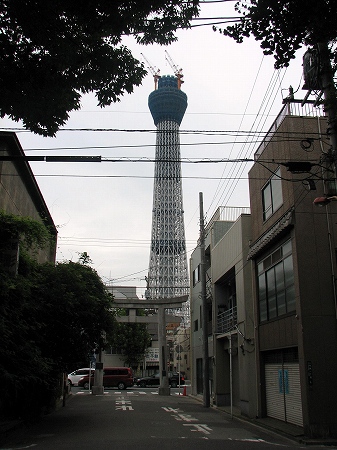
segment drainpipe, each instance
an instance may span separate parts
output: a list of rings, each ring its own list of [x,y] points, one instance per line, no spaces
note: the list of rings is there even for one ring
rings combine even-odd
[[[230,333],[229,336],[229,346],[230,364],[230,413],[232,420],[233,418],[233,382],[232,363],[232,333]]]

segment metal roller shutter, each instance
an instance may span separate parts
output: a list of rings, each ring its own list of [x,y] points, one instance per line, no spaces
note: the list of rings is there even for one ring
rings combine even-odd
[[[284,393],[280,392],[279,383],[279,371],[283,369],[281,364],[266,364],[265,367],[266,396],[267,416],[281,420],[286,421],[284,402]]]
[[[299,364],[297,363],[285,363],[283,368],[284,372],[288,370],[289,386],[289,392],[285,396],[285,404],[286,416],[287,422],[301,426],[303,426],[302,406],[300,381]]]
[[[267,416],[297,425],[303,426],[302,407],[300,383],[299,367],[298,363],[276,363],[272,364],[265,364],[266,398]]]

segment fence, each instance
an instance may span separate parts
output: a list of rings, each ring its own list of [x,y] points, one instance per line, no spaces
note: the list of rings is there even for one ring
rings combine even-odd
[[[233,330],[237,324],[237,308],[236,306],[224,312],[218,314],[217,323],[217,333],[226,333]]]

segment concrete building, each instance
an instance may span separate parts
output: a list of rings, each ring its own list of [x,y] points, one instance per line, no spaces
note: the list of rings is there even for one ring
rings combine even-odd
[[[168,340],[170,359],[170,365],[169,370],[175,372],[180,372],[186,379],[190,379],[191,374],[190,351],[190,328],[185,326],[184,324],[174,327],[171,334],[168,330],[167,342]]]
[[[134,367],[135,373],[139,376],[148,376],[159,372],[159,354],[158,323],[159,321],[157,308],[154,307],[153,302],[143,299],[139,299],[137,295],[137,288],[133,286],[121,286],[107,285],[106,289],[113,295],[116,306],[121,308],[125,308],[127,312],[127,316],[122,316],[117,319],[124,323],[141,323],[146,324],[148,332],[151,336],[151,345],[147,350],[143,360],[137,367]],[[105,366],[124,366],[125,364],[121,349],[117,348],[111,348],[105,350],[102,355],[102,361]],[[165,316],[167,337],[174,336],[175,331],[180,324],[181,318],[167,314]],[[138,315],[137,310],[146,310],[146,315]],[[170,344],[169,337],[167,344]]]
[[[214,404],[235,407],[235,413],[258,418],[268,417],[297,426],[299,433],[311,438],[337,437],[337,391],[335,384],[337,365],[337,303],[336,298],[337,230],[336,173],[335,160],[326,135],[328,124],[320,109],[289,98],[255,153],[254,163],[249,173],[250,205],[251,215],[241,214],[236,221],[222,218],[218,211],[208,225],[206,231],[206,293],[209,315],[208,341],[211,394]],[[200,277],[200,249],[196,247],[191,258],[191,312],[192,392],[197,395],[203,392],[202,376],[203,356],[202,347]]]
[[[256,355],[254,321],[254,311],[251,278],[251,264],[247,262],[247,257],[251,235],[251,218],[249,214],[241,214],[236,221],[222,238],[215,242],[212,251],[212,263],[213,305],[214,341],[213,379],[214,387],[214,403],[218,405],[227,405],[240,411],[240,413],[249,417],[255,417],[257,404],[256,391],[256,362]]]
[[[333,160],[326,135],[327,125],[325,117],[320,117],[317,108],[304,110],[298,102],[287,102],[255,154],[255,163],[249,173],[252,232],[252,241],[248,258],[253,264],[253,290],[255,294],[255,321],[257,330],[258,406],[258,415],[271,417],[303,427],[305,435],[312,437],[337,436],[337,390],[335,384],[337,364],[336,278],[337,204],[332,202],[321,208],[314,206],[314,199],[319,196],[336,194]]]
[[[0,132],[0,210],[8,214],[24,217],[28,217],[46,225],[55,239],[47,248],[38,251],[34,256],[40,263],[55,261],[57,232],[56,228],[40,190],[29,164],[25,159],[25,154],[15,133],[11,132]],[[11,259],[13,263],[12,271],[16,273],[18,258],[14,255],[18,255],[19,248],[18,243],[14,243],[11,252]],[[0,243],[3,247],[5,237],[2,237]]]
[[[256,410],[255,345],[253,303],[251,287],[251,266],[246,259],[249,249],[249,244],[251,237],[251,229],[249,208],[226,208],[220,207],[213,216],[206,228],[206,240],[205,244],[206,262],[206,295],[208,315],[208,345],[210,381],[210,393],[213,404],[235,408],[245,415],[255,418]],[[194,395],[203,394],[203,342],[200,270],[201,255],[199,246],[193,252],[190,261],[191,283],[191,335],[192,367],[192,391]]]

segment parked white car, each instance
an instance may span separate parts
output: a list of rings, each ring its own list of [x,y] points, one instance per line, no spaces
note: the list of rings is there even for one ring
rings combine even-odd
[[[89,374],[89,372],[93,373],[95,369],[91,368],[81,368],[79,369],[78,369],[69,374],[68,375],[68,384],[72,386],[78,386],[78,381],[84,376],[90,375]]]

